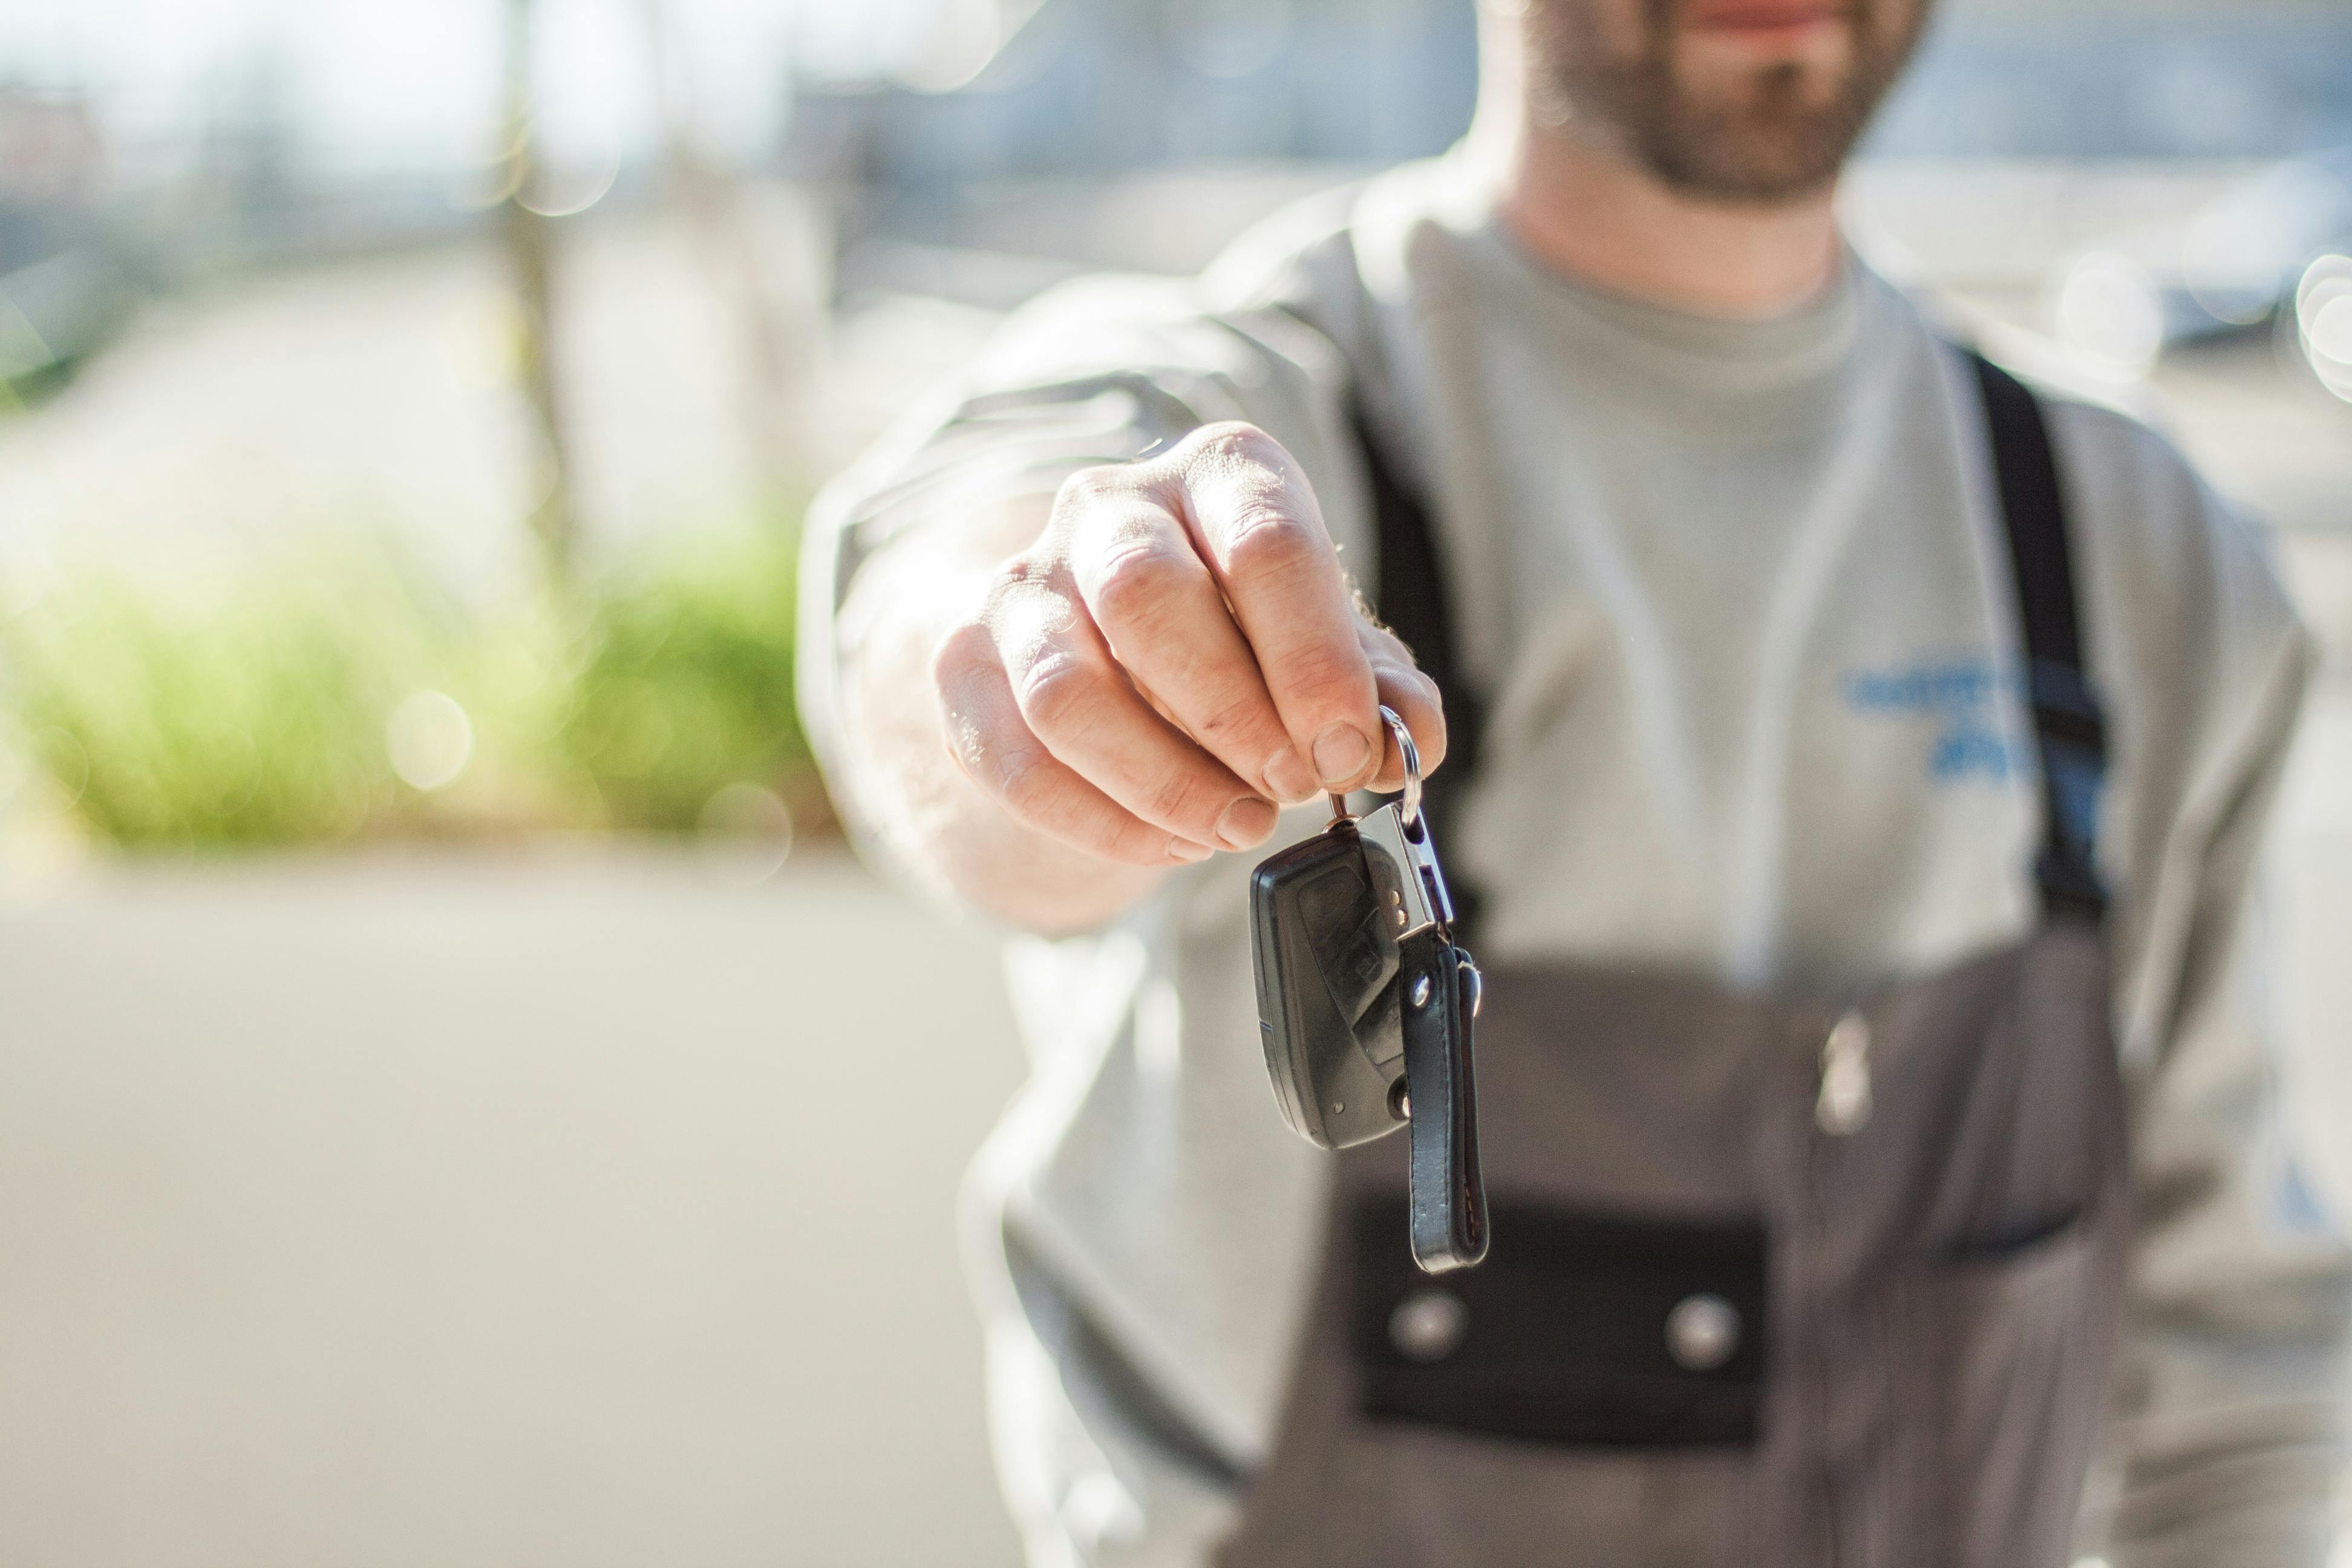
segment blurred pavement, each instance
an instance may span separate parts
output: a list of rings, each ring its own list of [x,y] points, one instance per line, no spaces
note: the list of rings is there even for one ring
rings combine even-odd
[[[834,853],[812,853],[756,890],[719,884],[693,858],[605,850],[95,870],[0,916],[0,1563],[80,1568],[565,1568],[806,1564],[810,1568],[1008,1568],[1018,1557],[985,1460],[977,1331],[950,1242],[954,1184],[1021,1069],[990,943],[913,910]]]

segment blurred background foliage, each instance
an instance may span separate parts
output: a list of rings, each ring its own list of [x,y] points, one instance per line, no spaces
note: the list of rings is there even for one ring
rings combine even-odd
[[[349,837],[392,802],[390,769],[381,762],[384,715],[438,639],[394,578],[344,564],[335,572],[281,569],[168,595],[96,564],[68,568],[54,589],[0,623],[0,647],[8,658],[5,694],[21,739],[67,806],[97,835],[121,844],[318,842]]]
[[[692,831],[730,787],[746,787],[809,813],[817,801],[793,703],[793,513],[782,504],[758,521],[666,532],[574,585],[476,609],[454,601],[395,542],[342,540],[169,585],[96,558],[59,567],[51,587],[0,617],[0,693],[18,764],[38,768],[52,801],[100,841],[140,848],[325,845],[389,837],[493,837],[547,830]]]
[[[772,788],[782,796],[807,795],[809,753],[798,726],[793,700],[793,561],[791,531],[775,528],[668,541],[637,570],[617,574],[592,591],[547,710],[554,715],[552,751],[588,780],[614,826],[680,832],[706,825],[713,803],[733,785]]]

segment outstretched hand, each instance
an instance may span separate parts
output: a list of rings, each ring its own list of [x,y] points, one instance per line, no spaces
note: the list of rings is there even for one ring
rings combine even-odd
[[[1063,485],[1041,537],[994,572],[982,603],[939,643],[931,669],[948,743],[962,773],[1015,818],[1081,851],[1129,865],[1167,867],[1257,846],[1273,833],[1278,808],[1327,791],[1402,787],[1402,763],[1376,709],[1384,702],[1407,723],[1426,772],[1444,760],[1446,731],[1437,691],[1399,640],[1361,614],[1311,490],[1290,454],[1255,426],[1228,423],[1206,426],[1148,461],[1084,469]]]

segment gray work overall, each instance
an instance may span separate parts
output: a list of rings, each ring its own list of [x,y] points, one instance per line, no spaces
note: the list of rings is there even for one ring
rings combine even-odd
[[[1339,1155],[1329,1246],[1274,1449],[1255,1477],[1223,1568],[1835,1564],[1842,1568],[2042,1568],[2065,1563],[2117,1318],[2129,1228],[2124,1115],[2092,839],[2104,735],[2083,671],[2059,484],[2039,407],[2017,383],[1979,361],[2023,627],[2049,831],[2037,868],[2044,918],[2022,942],[1859,997],[1759,996],[1674,976],[1546,964],[1488,967],[1476,1044],[1480,1117],[1494,1241],[1483,1268],[1431,1279],[1408,1259],[1398,1163],[1385,1142]],[[1475,714],[1456,679],[1428,523],[1376,463],[1385,613],[1444,687],[1458,734]]]

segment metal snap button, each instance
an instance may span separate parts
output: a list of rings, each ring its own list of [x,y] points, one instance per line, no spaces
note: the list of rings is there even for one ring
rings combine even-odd
[[[1392,1310],[1388,1326],[1391,1342],[1400,1353],[1415,1362],[1433,1363],[1448,1358],[1459,1348],[1466,1333],[1467,1309],[1458,1296],[1445,1289],[1425,1289],[1408,1297]]]
[[[1850,1010],[1841,1016],[1830,1031],[1822,1048],[1815,1121],[1822,1132],[1841,1138],[1857,1132],[1869,1121],[1873,1109],[1871,1069],[1872,1034],[1868,1019],[1860,1010]]]
[[[1678,1365],[1694,1372],[1713,1371],[1726,1363],[1737,1350],[1743,1328],[1739,1312],[1727,1300],[1717,1294],[1701,1292],[1685,1298],[1671,1310],[1665,1321],[1665,1342],[1670,1356]]]

